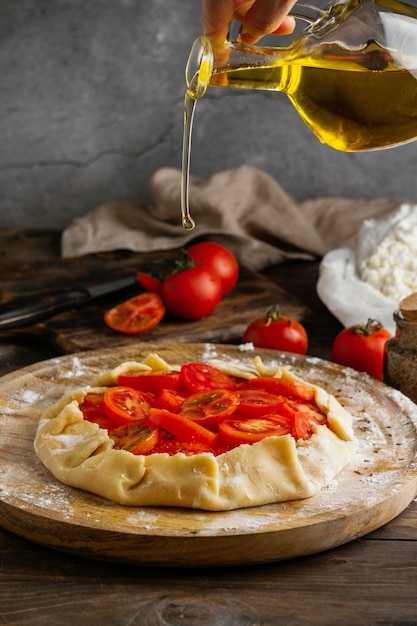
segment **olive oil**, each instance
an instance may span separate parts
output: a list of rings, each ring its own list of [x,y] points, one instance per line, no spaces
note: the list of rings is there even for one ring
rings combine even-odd
[[[410,68],[406,62],[397,64],[388,50],[371,41],[359,53],[333,44],[321,44],[312,55],[293,56],[286,55],[284,49],[274,62],[268,63],[260,56],[259,63],[232,65],[225,64],[219,69],[214,69],[208,82],[209,86],[261,90],[280,91],[285,93],[305,122],[321,142],[337,150],[348,152],[370,151],[392,147],[417,139],[417,62]],[[189,84],[185,99],[185,113],[183,163],[182,217],[185,228],[194,228],[188,206],[188,182],[191,142],[191,130],[196,100],[206,91],[200,87],[198,72]],[[271,124],[280,122],[272,120]]]
[[[320,141],[335,149],[347,152],[367,151],[390,147],[414,140],[417,135],[417,64],[413,71],[396,66],[387,50],[373,43],[358,54],[350,54],[336,46],[322,46],[321,58],[308,57],[298,58],[292,62],[284,58],[269,66],[229,68],[214,72],[210,85],[216,86],[262,90],[284,91],[300,115]]]

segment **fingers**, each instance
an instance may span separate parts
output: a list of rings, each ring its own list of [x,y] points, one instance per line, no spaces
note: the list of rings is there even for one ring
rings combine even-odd
[[[254,43],[259,40],[262,36],[269,33],[286,34],[292,32],[295,26],[295,22],[293,18],[286,18],[296,0],[272,0],[261,2],[258,0],[251,7],[246,14],[243,24],[242,39],[248,43]]]
[[[203,0],[201,18],[203,29],[203,33],[211,39],[212,41],[221,43],[226,39],[229,29],[230,24],[234,17],[235,4],[235,0]]]

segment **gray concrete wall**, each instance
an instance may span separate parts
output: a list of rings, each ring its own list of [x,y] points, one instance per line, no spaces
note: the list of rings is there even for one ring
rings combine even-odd
[[[184,67],[191,44],[200,31],[200,0],[22,0],[1,0],[0,10],[0,227],[64,227],[74,218],[105,202],[124,199],[146,204],[150,201],[147,190],[149,179],[158,168],[168,166],[180,168],[181,159],[184,80]],[[362,154],[343,154],[321,145],[302,122],[284,94],[253,93],[211,89],[197,107],[192,158],[192,173],[206,177],[223,169],[251,163],[271,174],[289,194],[300,200],[332,195],[371,197],[389,196],[417,201],[417,142],[392,150]]]

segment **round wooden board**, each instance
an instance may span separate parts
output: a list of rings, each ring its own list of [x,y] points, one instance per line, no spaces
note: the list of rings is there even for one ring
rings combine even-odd
[[[87,557],[127,563],[171,567],[208,567],[271,562],[315,553],[340,545],[372,531],[396,517],[415,498],[417,491],[417,407],[400,393],[367,376],[319,359],[262,350],[242,351],[236,346],[204,344],[154,345],[134,343],[128,347],[86,352],[44,361],[0,378],[0,524],[10,531],[40,544]],[[335,396],[355,417],[355,432],[359,442],[359,450],[353,462],[316,496],[303,500],[219,513],[185,509],[124,507],[90,494],[61,484],[47,471],[34,452],[33,441],[38,421],[44,409],[70,390],[90,382],[92,377],[129,359],[142,357],[154,350],[171,363],[223,357],[251,363],[256,353],[260,354],[266,364],[279,362],[304,378],[320,385]]]

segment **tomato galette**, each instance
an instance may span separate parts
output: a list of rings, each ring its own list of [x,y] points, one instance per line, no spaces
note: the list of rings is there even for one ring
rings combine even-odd
[[[259,356],[255,357],[252,368],[226,361],[188,362],[177,366],[169,364],[156,354],[150,354],[141,362],[129,361],[97,377],[89,387],[75,390],[45,411],[40,421],[35,440],[35,450],[42,462],[58,480],[70,486],[88,491],[123,505],[142,506],[175,506],[219,511],[306,498],[318,493],[345,467],[355,454],[356,446],[351,416],[334,397],[318,386],[308,383],[281,366],[266,367]]]

